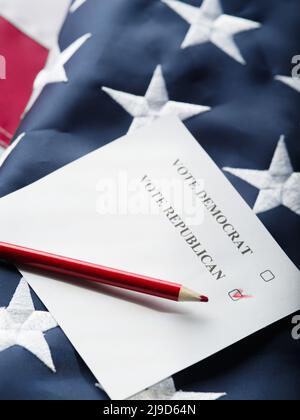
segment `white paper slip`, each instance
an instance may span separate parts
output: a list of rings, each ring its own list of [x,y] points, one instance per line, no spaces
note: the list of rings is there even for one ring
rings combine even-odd
[[[208,296],[210,304],[191,303],[181,304],[110,287],[89,285],[76,281],[70,283],[24,271],[25,277],[50,311],[98,380],[112,399],[124,399],[217,352],[299,309],[300,305],[300,277],[299,272],[226,178],[179,120],[172,118],[166,118],[110,144],[65,167],[28,187],[1,199],[0,204],[0,218],[7,221],[1,227],[0,240],[161,279],[177,282]]]

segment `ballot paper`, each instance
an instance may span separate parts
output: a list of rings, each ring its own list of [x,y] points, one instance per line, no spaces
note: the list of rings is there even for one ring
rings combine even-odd
[[[300,279],[299,272],[212,160],[179,120],[168,117],[130,134],[76,161],[29,186],[1,199],[0,204],[0,219],[6,221],[1,227],[1,240],[44,251],[179,283],[210,297],[210,303],[179,303],[105,286],[91,285],[77,279],[67,282],[61,279],[22,270],[25,278],[39,296],[98,380],[112,399],[125,399],[181,370],[206,358],[286,316],[300,309]]]

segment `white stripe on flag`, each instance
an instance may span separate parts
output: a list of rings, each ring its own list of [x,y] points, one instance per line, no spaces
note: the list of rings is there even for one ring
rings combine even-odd
[[[0,0],[0,15],[9,21],[23,32],[48,49],[52,47],[54,43],[57,39],[58,33],[70,6],[71,0]]]

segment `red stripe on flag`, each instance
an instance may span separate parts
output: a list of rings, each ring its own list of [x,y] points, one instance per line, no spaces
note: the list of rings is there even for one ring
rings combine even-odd
[[[34,80],[39,71],[44,67],[48,54],[48,50],[19,30],[5,19],[0,16],[0,55],[4,57],[6,62],[6,80],[0,80],[0,144],[5,145],[9,144],[11,138],[19,125],[21,116],[31,95]]]

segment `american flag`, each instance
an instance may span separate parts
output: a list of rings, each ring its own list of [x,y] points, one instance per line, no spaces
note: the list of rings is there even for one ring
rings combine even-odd
[[[0,53],[6,60],[6,80],[0,80],[0,133],[2,145],[7,145],[13,135],[12,144],[2,158],[0,172],[0,193],[4,196],[35,181],[68,163],[163,115],[175,114],[181,119],[249,204],[296,265],[300,266],[299,241],[300,211],[300,56],[300,0],[75,0],[71,3],[58,0],[0,0]],[[0,265],[0,399],[107,399],[106,394],[41,302],[14,268]],[[295,326],[290,317],[282,321],[138,395],[134,399],[211,399],[246,400],[300,399],[300,341],[291,333]],[[56,32],[65,18],[59,37]]]

